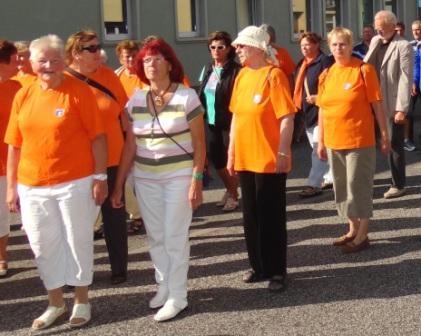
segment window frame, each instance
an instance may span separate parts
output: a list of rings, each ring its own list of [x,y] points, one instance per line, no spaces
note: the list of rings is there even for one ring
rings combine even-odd
[[[240,14],[239,10],[240,4],[239,6],[241,0],[236,0],[236,10],[237,30],[239,31],[250,25],[254,25],[258,26],[262,24],[263,22],[263,2],[260,0],[245,0],[243,1],[247,1],[248,21],[248,23],[244,26],[243,27],[240,23]]]
[[[337,9],[335,8],[335,14],[334,18],[335,18],[334,26],[331,27],[334,28],[341,25],[344,19],[342,14],[343,5],[341,0],[334,0],[335,2],[335,7],[338,7]],[[323,0],[322,3],[322,26],[323,36],[326,37],[328,33],[327,27],[326,14],[326,1],[328,0]],[[339,21],[338,23],[336,19],[338,17],[339,17]]]
[[[131,25],[131,14],[130,1],[128,0],[120,0],[122,4],[125,3],[126,11],[126,17],[127,33],[107,33],[105,25],[105,17],[104,0],[101,0],[101,23],[102,27],[101,28],[104,42],[109,42],[120,41],[128,39],[130,39],[132,35],[131,30],[132,30]],[[123,16],[124,14],[124,9],[123,11]]]
[[[312,19],[314,11],[313,1],[309,0],[304,0],[307,13],[306,16],[306,31],[312,31]],[[290,0],[290,35],[291,41],[299,41],[300,37],[300,33],[295,34],[294,31],[294,20],[293,1],[295,0]]]
[[[176,40],[179,41],[193,40],[206,38],[207,34],[207,0],[189,0],[194,1],[195,5],[195,20],[197,29],[192,31],[184,32],[180,32],[179,27],[179,22],[178,11],[177,0],[173,1],[174,6],[175,20],[175,26]]]

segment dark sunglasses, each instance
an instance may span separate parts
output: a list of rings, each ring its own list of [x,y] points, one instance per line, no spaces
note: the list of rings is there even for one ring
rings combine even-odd
[[[91,53],[95,53],[101,49],[101,45],[99,44],[95,45],[91,45],[86,47],[82,47],[81,50],[83,51],[87,51]]]
[[[213,50],[219,50],[221,51],[226,49],[226,46],[224,45],[220,45],[216,46],[212,45],[208,47],[210,48],[208,49]]]

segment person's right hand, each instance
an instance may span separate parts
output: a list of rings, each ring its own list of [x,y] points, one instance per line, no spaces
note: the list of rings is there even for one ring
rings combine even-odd
[[[411,92],[411,96],[416,96],[418,93],[418,89],[416,84],[412,84]]]
[[[18,194],[16,188],[7,188],[6,199],[6,201],[9,211],[15,213],[20,211],[20,209],[18,199]]]
[[[317,153],[320,160],[322,160],[326,161],[328,159],[327,156],[326,146],[325,148],[324,144],[318,143]]]

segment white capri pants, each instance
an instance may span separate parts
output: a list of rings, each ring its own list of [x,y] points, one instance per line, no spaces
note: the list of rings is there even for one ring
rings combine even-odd
[[[145,225],[151,258],[154,265],[156,281],[161,288],[168,292],[168,298],[180,303],[187,303],[187,276],[189,264],[190,247],[189,242],[189,229],[192,218],[192,212],[188,198],[188,194],[191,182],[191,178],[178,178],[162,181],[158,181],[135,178],[135,188],[138,201]]]
[[[93,226],[100,208],[96,206],[92,195],[92,185],[94,179],[90,176],[51,186],[41,187],[32,187],[19,184],[18,189],[21,205],[22,222],[30,243],[40,275],[47,290],[55,289],[65,285],[78,286],[86,286],[91,284],[93,276]]]
[[[0,238],[6,236],[10,233],[10,215],[9,210],[6,203],[6,176],[0,176]]]

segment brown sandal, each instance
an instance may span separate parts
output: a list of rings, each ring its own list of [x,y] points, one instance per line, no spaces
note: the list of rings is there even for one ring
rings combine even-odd
[[[342,246],[347,244],[348,243],[353,241],[355,237],[356,236],[349,237],[345,235],[344,235],[334,240],[333,245],[334,246]]]
[[[322,191],[321,189],[317,187],[307,186],[298,194],[301,198],[308,198],[320,195],[321,193],[322,195]]]

